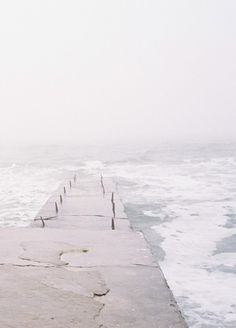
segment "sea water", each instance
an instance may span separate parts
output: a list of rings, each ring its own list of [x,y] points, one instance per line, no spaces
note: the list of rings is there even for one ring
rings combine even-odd
[[[163,144],[154,146],[106,147],[79,147],[41,146],[13,148],[2,147],[0,161],[0,223],[1,227],[18,226],[27,226],[50,195],[65,177],[70,177],[76,170],[81,175],[89,174],[109,176],[115,179],[127,213],[135,230],[142,231],[160,265],[170,287],[190,327],[197,328],[236,328],[236,322],[236,177],[236,144],[196,144],[174,145]]]

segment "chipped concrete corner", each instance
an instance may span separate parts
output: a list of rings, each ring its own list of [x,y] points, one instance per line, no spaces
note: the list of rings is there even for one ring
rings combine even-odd
[[[115,327],[128,328],[187,328],[186,324],[170,291],[159,267],[154,261],[142,234],[133,231],[130,227],[129,222],[112,180],[101,177],[89,177],[78,180],[75,176],[68,185],[64,183],[39,212],[30,228],[0,229],[0,287],[2,296],[0,302],[2,314],[0,318],[0,327],[61,328],[111,328]]]

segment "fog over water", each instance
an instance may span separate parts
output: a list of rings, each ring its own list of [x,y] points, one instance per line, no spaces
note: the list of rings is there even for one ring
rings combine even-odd
[[[236,87],[236,0],[230,0],[142,0],[83,0],[9,0],[0,2],[0,227],[25,227],[32,222],[41,207],[65,177],[89,175],[111,177],[116,181],[121,197],[133,228],[143,232],[155,258],[159,263],[169,285],[190,328],[236,328],[236,302],[235,285],[236,263],[236,127],[235,93]]]
[[[0,106],[1,110],[0,131],[0,141],[3,145],[7,142],[47,143],[82,142],[109,141],[146,140],[164,141],[172,140],[216,141],[236,139],[235,118],[236,56],[235,23],[236,4],[235,0],[197,0],[162,1],[152,0],[146,1],[134,0],[124,1],[94,0],[82,1],[42,0],[38,1],[22,0],[1,1],[0,8]]]

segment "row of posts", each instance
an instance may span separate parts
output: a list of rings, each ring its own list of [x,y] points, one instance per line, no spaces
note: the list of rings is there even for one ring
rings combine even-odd
[[[112,213],[113,215],[111,221],[111,229],[114,230],[115,230],[115,219],[116,215],[115,206],[114,192],[112,192],[111,199],[112,209]],[[106,193],[103,180],[103,176],[101,174],[101,185],[103,193],[103,197],[105,197],[105,193]],[[42,228],[46,227],[45,226],[45,219],[51,219],[49,218],[43,218],[41,215],[40,219],[42,223]],[[59,211],[59,209],[58,204],[59,203],[55,202],[55,209],[57,215]],[[59,200],[61,205],[63,204],[63,197],[61,193],[59,196]],[[66,186],[64,186],[63,189],[64,197],[67,193]],[[75,184],[77,181],[77,175],[74,175],[73,179]],[[72,182],[70,179],[69,184],[69,188],[72,189]]]
[[[54,217],[43,218],[41,215],[39,219],[41,220],[42,224],[42,228],[46,227],[45,226],[45,220],[49,220],[53,218],[56,218]],[[59,210],[58,204],[59,203],[55,202],[55,207],[56,215],[58,214]],[[59,199],[61,206],[63,202],[63,198],[62,194],[60,194]],[[65,185],[63,188],[64,197],[65,196],[67,192],[66,187]],[[75,184],[77,180],[77,175],[76,176],[75,174],[73,178]],[[72,189],[72,182],[70,179],[69,184],[70,189]]]
[[[59,211],[58,204],[59,203],[55,202],[55,207],[56,215]],[[63,197],[61,193],[59,197],[60,201],[61,206],[63,202]],[[64,197],[66,195],[67,191],[65,185],[63,188]],[[75,174],[73,179],[75,184],[77,181],[77,175],[76,176]],[[70,179],[69,184],[70,189],[72,189],[72,182]]]
[[[115,218],[116,214],[115,211],[115,207],[114,192],[112,192],[111,200],[112,206],[112,211],[113,215],[111,221],[111,229],[114,230],[115,230]],[[103,175],[101,175],[101,180],[100,180],[103,193],[103,197],[105,197],[105,193],[106,193],[103,179]]]

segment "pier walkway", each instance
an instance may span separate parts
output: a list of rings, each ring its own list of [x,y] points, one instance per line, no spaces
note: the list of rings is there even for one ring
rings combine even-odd
[[[187,328],[182,317],[157,263],[155,263],[148,247],[141,233],[135,232],[130,228],[129,221],[116,191],[116,187],[110,179],[89,176],[81,179],[76,179],[63,183],[40,211],[31,226],[27,228],[12,228],[0,230],[0,288],[1,292],[0,303],[1,312],[0,321],[0,328],[116,328]]]

